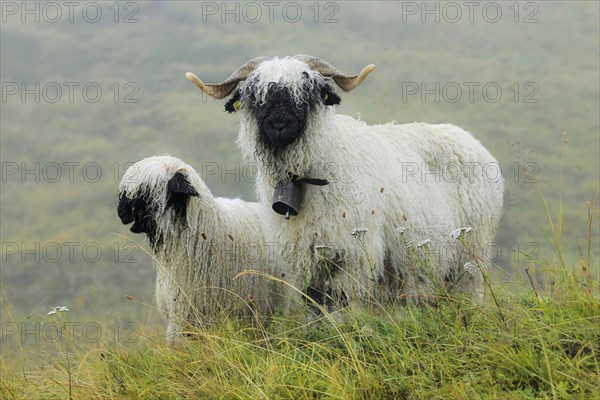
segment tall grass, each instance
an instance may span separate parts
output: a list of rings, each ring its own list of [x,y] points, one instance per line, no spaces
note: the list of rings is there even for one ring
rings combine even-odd
[[[276,317],[268,326],[247,326],[231,318],[209,328],[189,330],[190,338],[173,348],[166,347],[161,332],[139,332],[137,345],[123,346],[113,343],[84,348],[67,341],[58,341],[54,351],[47,351],[34,363],[4,354],[1,360],[1,395],[8,399],[43,399],[47,398],[104,399],[129,398],[167,399],[184,398],[269,399],[488,399],[600,399],[600,270],[591,229],[596,213],[593,202],[588,213],[589,236],[582,247],[580,265],[568,263],[561,253],[562,234],[548,209],[549,224],[548,239],[555,247],[554,260],[545,264],[550,283],[539,288],[532,283],[516,295],[486,276],[487,296],[483,305],[475,305],[467,299],[445,294],[443,299],[422,306],[350,308],[335,317],[321,307],[321,318],[308,324]],[[23,348],[15,353],[27,358],[27,351]]]

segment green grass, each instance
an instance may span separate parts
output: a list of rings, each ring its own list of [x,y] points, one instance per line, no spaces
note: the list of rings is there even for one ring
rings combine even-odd
[[[127,348],[114,345],[82,350],[70,343],[59,343],[55,352],[49,353],[45,361],[24,370],[21,361],[2,359],[2,398],[69,398],[69,390],[74,398],[220,398],[243,399],[274,398],[288,399],[319,398],[359,399],[484,398],[570,398],[589,399],[600,398],[600,301],[598,280],[578,274],[557,271],[555,283],[546,290],[525,290],[518,296],[498,294],[499,304],[489,301],[480,306],[455,298],[420,308],[347,310],[341,318],[304,325],[278,319],[265,328],[245,327],[230,320],[209,329],[191,331],[192,338],[174,349],[166,347],[162,339],[140,336],[138,344]]]
[[[560,216],[554,223],[548,210],[550,228],[546,236],[555,246],[558,262],[546,265],[546,272],[551,279],[545,288],[520,286],[516,289],[487,275],[486,300],[479,306],[462,297],[443,294],[423,306],[348,308],[334,315],[326,313],[310,324],[277,317],[266,326],[227,319],[206,329],[189,329],[189,338],[172,348],[166,346],[161,333],[149,328],[135,332],[134,344],[124,345],[124,339],[87,345],[76,338],[64,338],[48,348],[33,350],[22,343],[17,350],[3,352],[0,368],[2,379],[0,387],[3,398],[22,399],[66,398],[85,399],[139,398],[316,399],[475,399],[479,398],[518,399],[600,399],[600,271],[593,249],[591,226],[596,212],[591,208],[588,215],[590,236],[581,250],[581,262],[577,267],[566,265],[561,256]],[[59,314],[54,322],[65,325],[67,314]]]

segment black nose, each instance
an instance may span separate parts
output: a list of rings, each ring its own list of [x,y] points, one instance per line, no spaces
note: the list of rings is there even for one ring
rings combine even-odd
[[[275,129],[280,132],[284,129],[287,124],[286,121],[280,120],[276,120],[272,122],[272,124]]]

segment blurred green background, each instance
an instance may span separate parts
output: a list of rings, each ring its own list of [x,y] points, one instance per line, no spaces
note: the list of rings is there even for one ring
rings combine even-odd
[[[311,54],[325,59],[347,73],[355,73],[371,62],[378,66],[361,87],[343,97],[338,113],[356,116],[371,124],[393,121],[451,122],[472,132],[500,162],[506,182],[505,212],[497,238],[499,279],[521,281],[528,266],[539,285],[544,284],[544,259],[556,258],[544,234],[550,229],[541,195],[542,191],[556,223],[557,214],[564,214],[565,256],[572,265],[578,265],[578,242],[584,250],[588,235],[587,208],[597,200],[599,181],[599,3],[585,1],[474,3],[372,2],[269,2],[121,2],[77,3],[72,12],[59,2],[60,15],[42,2],[26,2],[33,14],[24,12],[22,2],[3,2],[0,37],[2,94],[1,111],[1,299],[2,321],[44,321],[51,306],[67,305],[74,320],[147,322],[153,302],[154,273],[145,240],[122,226],[116,214],[118,183],[128,164],[148,156],[167,153],[181,158],[202,173],[217,167],[217,174],[203,176],[215,195],[254,199],[252,184],[235,143],[239,119],[224,112],[223,103],[207,98],[183,77],[190,70],[206,81],[221,81],[246,60],[261,55]],[[591,235],[597,257],[598,223],[593,223]],[[421,88],[434,92],[422,97]],[[140,247],[125,247],[130,240]],[[125,293],[138,301],[124,300]],[[406,91],[418,87],[417,95]],[[475,89],[470,100],[469,86]]]

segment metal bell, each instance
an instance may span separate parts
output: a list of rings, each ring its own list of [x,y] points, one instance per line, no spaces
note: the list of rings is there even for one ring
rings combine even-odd
[[[303,196],[303,186],[301,182],[291,180],[287,182],[279,181],[274,190],[272,209],[276,212],[285,216],[285,219],[289,219],[289,217],[298,215]]]

